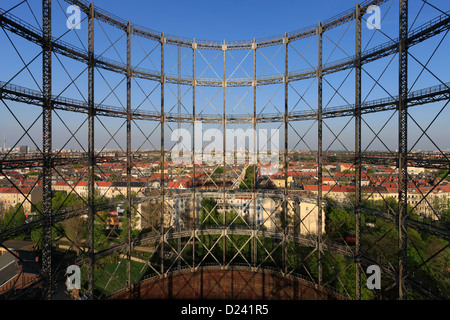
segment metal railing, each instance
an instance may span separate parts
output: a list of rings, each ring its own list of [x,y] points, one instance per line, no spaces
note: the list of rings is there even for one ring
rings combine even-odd
[[[370,61],[372,57],[378,58],[398,50],[398,37],[369,49],[363,52],[361,57],[362,63]],[[427,30],[430,35],[433,35],[431,31],[437,26],[439,26],[444,22],[450,23],[449,11],[439,16],[434,18],[409,32],[408,38],[413,40]],[[53,38],[53,46],[64,54],[74,56],[83,61],[87,62],[88,58],[88,53],[86,50],[73,45],[62,40]],[[355,55],[327,63],[323,65],[323,70],[324,74],[331,73],[342,69],[353,67],[355,59]],[[41,41],[41,31],[35,27],[10,13],[0,8],[0,16],[4,17],[28,30],[37,39],[34,41]],[[119,71],[125,74],[127,69],[127,64],[108,58],[94,55],[95,62],[115,71]],[[288,80],[293,81],[307,77],[315,77],[317,70],[316,66],[288,72]],[[163,77],[160,71],[134,66],[130,67],[137,77],[151,78],[157,81]],[[274,82],[283,82],[283,74],[265,75],[259,76],[256,80],[262,84]],[[215,78],[196,78],[195,80],[201,85],[210,86],[214,84],[221,85],[223,79]],[[228,78],[227,83],[244,86],[252,84],[253,78]],[[193,77],[166,74],[165,77],[170,79],[175,83],[181,80],[181,84],[193,81]],[[203,41],[195,40],[198,44],[218,45],[222,46],[225,43],[216,41]],[[241,44],[241,45],[253,43],[253,41],[233,41],[234,45]],[[184,37],[177,37],[173,39],[180,43],[186,40]],[[112,17],[121,24],[125,22],[116,17]],[[273,41],[278,40],[280,37],[274,37]],[[349,13],[346,12],[341,15],[345,16]],[[99,9],[104,16],[103,10]],[[69,1],[75,3],[79,1]]]
[[[35,99],[40,103],[42,102],[42,94],[40,91],[27,88],[21,86],[0,81],[0,96],[5,97],[4,91],[9,92],[27,97],[31,97]],[[419,100],[423,97],[444,93],[450,93],[450,82],[418,90],[408,93],[408,101]],[[88,103],[83,101],[70,98],[52,95],[53,104],[79,108],[81,112],[88,112],[89,108]],[[363,110],[385,106],[395,107],[398,102],[398,95],[392,97],[388,97],[372,100],[362,103],[361,107]],[[323,115],[332,114],[354,112],[355,104],[349,104],[339,106],[323,108]],[[112,113],[125,116],[127,115],[127,109],[120,107],[112,106],[96,103],[94,109],[108,113]],[[287,116],[293,120],[300,117],[314,117],[318,114],[316,110],[300,110],[298,111],[290,111]],[[137,117],[142,116],[156,119],[162,116],[160,112],[142,109],[133,109],[132,114]],[[284,113],[261,113],[256,116],[257,119],[271,119],[274,121],[282,121],[284,117]],[[180,119],[191,119],[193,115],[189,114],[167,113],[165,115],[170,121],[177,121]],[[197,114],[195,118],[200,119],[222,121],[224,115],[218,114]],[[233,114],[225,116],[227,120],[245,120],[252,119],[254,115],[248,114]],[[417,103],[411,104],[416,105]]]

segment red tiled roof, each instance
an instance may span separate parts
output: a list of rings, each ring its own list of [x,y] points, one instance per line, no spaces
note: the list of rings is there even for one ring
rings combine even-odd
[[[112,183],[110,182],[105,182],[100,181],[96,182],[97,186],[100,187],[110,187]]]

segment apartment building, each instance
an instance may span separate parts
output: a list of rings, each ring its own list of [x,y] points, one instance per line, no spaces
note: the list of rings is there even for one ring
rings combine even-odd
[[[115,181],[116,182],[110,182],[96,181],[94,185],[95,190],[97,190],[98,194],[103,197],[110,198],[121,195],[126,197],[127,193],[127,183]],[[52,186],[53,191],[60,191],[64,192],[69,193],[73,192],[81,197],[87,198],[88,194],[88,181],[77,181],[73,182],[69,181],[56,181]],[[131,192],[137,195],[144,194],[146,186],[145,182],[131,181]]]
[[[258,228],[263,227],[270,230],[281,228],[281,223],[283,212],[283,202],[282,198],[264,196],[253,198],[251,194],[241,193],[231,193],[226,195],[224,200],[223,194],[213,193],[197,194],[197,212],[201,212],[202,208],[201,203],[204,198],[213,198],[216,202],[216,209],[219,214],[226,212],[235,212],[246,221],[250,226],[254,222]],[[287,208],[288,224],[296,233],[303,234],[317,234],[318,208],[315,200],[307,198],[298,198],[288,199]],[[165,226],[168,227],[172,226],[187,208],[191,215],[193,211],[191,208],[192,198],[187,196],[166,199],[170,209],[165,212],[164,218]],[[322,233],[325,233],[325,215],[322,211]]]
[[[407,190],[407,202],[416,213],[421,216],[436,220],[438,219],[438,212],[442,209],[448,209],[450,205],[450,185],[446,185],[434,187],[428,186],[415,187],[410,185]],[[380,186],[374,187],[368,187],[366,186],[362,188],[362,199],[372,201],[382,201],[383,199],[392,198],[398,200],[398,187]],[[322,185],[322,196],[331,198],[341,203],[350,201],[354,198],[355,186],[336,186]],[[303,190],[308,191],[317,196],[318,192],[318,185],[305,185]],[[395,182],[387,185],[396,186]]]
[[[16,188],[12,187],[6,188],[0,188],[0,210],[7,210],[11,207],[13,207],[18,204],[22,204],[25,214],[30,213],[33,204],[37,204],[38,202],[42,201],[42,186],[38,186],[31,188]]]

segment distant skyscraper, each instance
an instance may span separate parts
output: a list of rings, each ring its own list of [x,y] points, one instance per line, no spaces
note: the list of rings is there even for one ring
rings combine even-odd
[[[19,152],[22,153],[28,153],[28,146],[20,146],[19,148]]]

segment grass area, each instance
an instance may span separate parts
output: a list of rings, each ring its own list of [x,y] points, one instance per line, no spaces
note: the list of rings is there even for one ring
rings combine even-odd
[[[97,262],[94,271],[94,294],[97,296],[108,296],[122,289],[126,288],[127,278],[127,263],[125,258],[121,258],[117,255],[114,255]],[[145,275],[149,273],[149,267],[141,262],[131,261],[130,265],[131,269],[131,283],[137,283]],[[87,276],[88,272],[87,267],[81,268],[82,280],[82,288],[86,290],[88,282]]]

